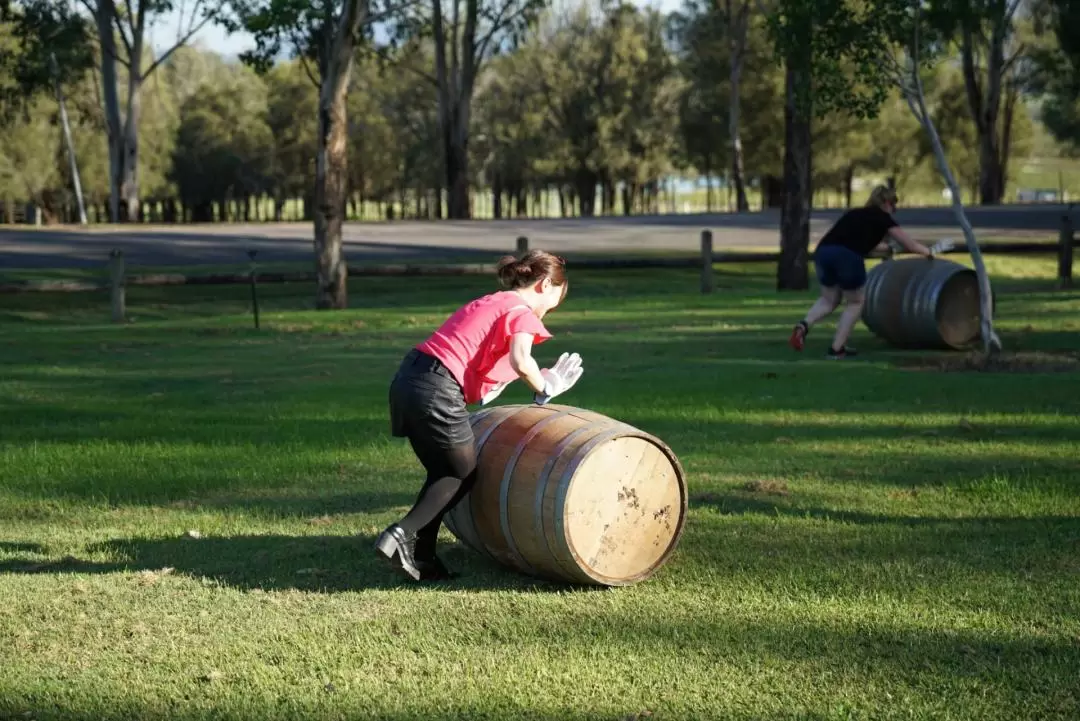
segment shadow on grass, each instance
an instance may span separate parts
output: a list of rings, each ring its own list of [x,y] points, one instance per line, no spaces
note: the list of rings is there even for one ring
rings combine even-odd
[[[440,543],[438,553],[448,567],[460,576],[447,581],[418,583],[406,578],[373,551],[376,535],[337,536],[333,535],[291,536],[269,534],[241,536],[116,539],[87,546],[87,554],[103,554],[119,560],[110,562],[95,562],[68,557],[57,561],[19,560],[0,561],[0,574],[28,574],[144,572],[161,575],[163,569],[243,590],[281,591],[290,590],[325,593],[336,593],[375,589],[444,589],[450,591],[510,590],[526,592],[603,592],[603,587],[576,586],[541,580],[504,569],[458,543]]]
[[[0,552],[7,553],[46,553],[45,547],[40,544],[28,542],[20,542],[0,541]]]
[[[1038,601],[1026,593],[1033,583],[1043,582],[1068,585],[1080,570],[1080,519],[1073,516],[985,516],[957,518],[829,509],[793,497],[789,499],[733,491],[691,494],[689,505],[692,510],[713,510],[712,519],[740,520],[737,525],[699,517],[694,541],[680,547],[679,554],[688,562],[724,574],[741,573],[758,582],[773,583],[799,578],[801,584],[832,594],[870,590],[907,596],[915,585],[942,583],[962,588],[977,574],[980,587],[970,589],[964,603],[979,605],[978,595],[999,593],[995,602],[1017,605]],[[1070,614],[1076,613],[1075,603],[1062,599]]]

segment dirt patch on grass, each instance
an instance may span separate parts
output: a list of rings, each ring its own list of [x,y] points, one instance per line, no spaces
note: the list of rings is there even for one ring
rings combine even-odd
[[[1047,373],[1080,371],[1080,351],[1031,351],[1029,352],[1004,352],[988,356],[980,352],[974,352],[958,355],[912,358],[899,361],[898,366],[910,370],[939,372],[985,372],[1008,373]]]
[[[748,482],[741,487],[741,490],[767,495],[782,496],[786,496],[790,495],[790,491],[784,482],[772,480],[757,480]]]

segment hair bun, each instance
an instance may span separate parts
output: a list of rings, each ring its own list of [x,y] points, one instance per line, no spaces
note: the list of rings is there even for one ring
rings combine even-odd
[[[496,273],[502,286],[507,289],[516,289],[538,281],[546,277],[551,277],[556,286],[566,284],[562,260],[542,250],[533,250],[528,252],[520,259],[512,255],[503,256],[496,265]]]

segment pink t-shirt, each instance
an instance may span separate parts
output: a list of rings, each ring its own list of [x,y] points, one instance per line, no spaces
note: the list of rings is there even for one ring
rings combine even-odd
[[[462,386],[466,403],[476,403],[490,390],[499,384],[518,378],[510,363],[510,340],[515,333],[533,333],[535,346],[553,337],[540,320],[515,292],[499,291],[474,300],[456,311],[425,341],[415,348],[439,359]]]

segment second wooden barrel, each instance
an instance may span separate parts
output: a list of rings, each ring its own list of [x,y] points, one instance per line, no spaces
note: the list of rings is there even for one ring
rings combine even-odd
[[[647,579],[667,561],[682,535],[687,508],[687,490],[683,470],[673,451],[652,435],[598,413],[565,405],[503,405],[477,411],[472,417],[478,455],[478,477],[472,491],[443,518],[447,528],[466,545],[505,566],[536,577],[582,585],[627,586]]]
[[[871,331],[892,345],[899,347],[937,349],[965,349],[980,338],[980,310],[978,280],[975,271],[963,265],[943,259],[906,258],[878,263],[867,276],[862,320]]]

